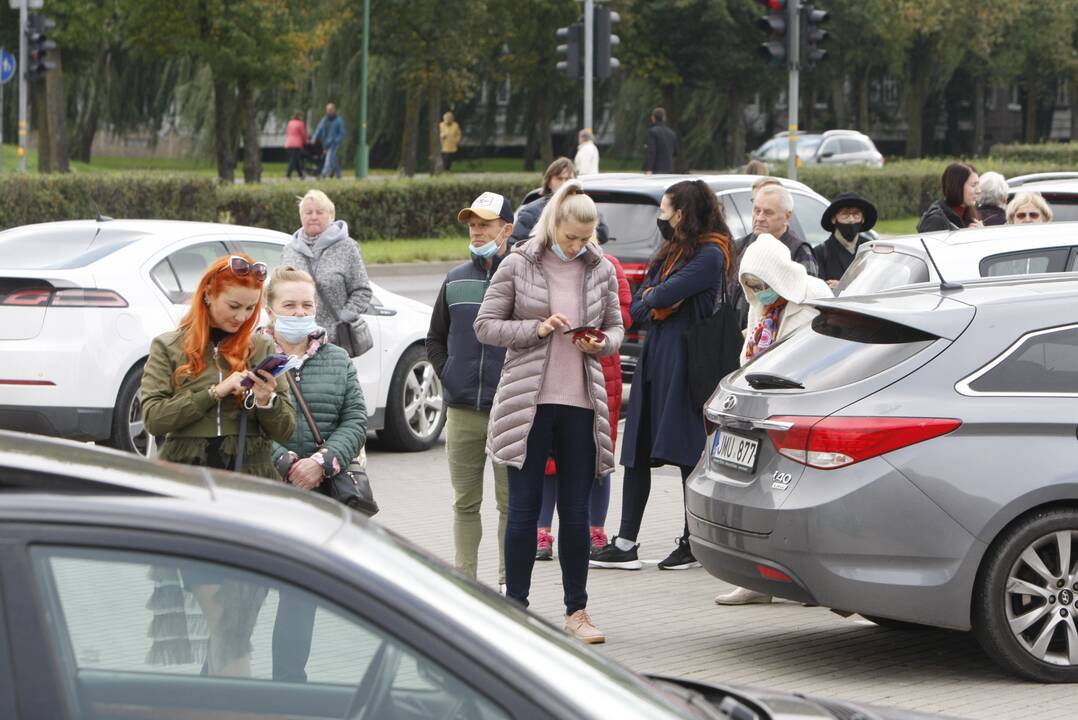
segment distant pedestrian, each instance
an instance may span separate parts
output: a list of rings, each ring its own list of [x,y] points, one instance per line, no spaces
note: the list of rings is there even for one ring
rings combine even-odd
[[[578,146],[574,161],[575,168],[578,175],[587,175],[599,173],[599,150],[595,144],[593,135],[590,130],[585,129],[580,131],[578,135]]]
[[[576,178],[576,169],[573,161],[566,157],[557,157],[547,168],[544,174],[540,197],[522,206],[517,210],[510,244],[514,245],[528,238],[547,204],[553,195],[564,183]],[[597,230],[597,238],[600,243],[606,242],[608,230],[600,214]]]
[[[825,280],[830,288],[835,288],[854,259],[858,247],[869,239],[864,233],[873,228],[877,220],[877,210],[871,202],[855,192],[846,192],[836,196],[824,213],[821,219],[821,226],[832,234],[825,242],[813,249],[818,266],[821,279]]]
[[[447,407],[446,446],[453,496],[453,534],[455,567],[472,578],[477,577],[478,551],[483,532],[480,511],[482,500],[490,412],[501,375],[506,352],[504,347],[479,341],[473,326],[492,279],[507,253],[513,215],[509,198],[486,191],[458,213],[458,221],[468,225],[470,260],[450,270],[439,291],[426,339],[427,356],[442,383],[445,403]],[[498,578],[499,588],[505,585],[504,544],[509,496],[506,465],[493,463],[495,501],[499,517],[496,543],[499,557]]]
[[[1006,216],[1008,224],[1031,224],[1052,222],[1053,214],[1050,206],[1039,192],[1019,192],[1006,207]]]
[[[684,484],[703,451],[706,438],[701,408],[690,399],[686,331],[701,319],[711,316],[718,304],[731,252],[729,231],[714,191],[701,180],[677,182],[662,196],[657,224],[663,239],[631,304],[632,322],[648,327],[634,375],[624,429],[621,462],[625,467],[619,534],[591,560],[594,567],[633,570],[643,567],[638,555],[639,532],[651,488],[651,468],[663,465],[677,466]],[[658,566],[665,571],[698,567],[688,542],[687,518],[673,550]]]
[[[312,138],[312,142],[321,143],[325,154],[321,177],[341,177],[339,150],[345,136],[345,125],[343,119],[338,113],[334,103],[327,103],[325,115],[318,124]]]
[[[917,232],[925,232],[978,228],[983,226],[976,206],[979,192],[979,176],[974,166],[964,163],[953,163],[948,165],[941,177],[942,198],[931,205],[921,218],[917,226]]]
[[[676,133],[666,125],[666,112],[662,107],[656,107],[651,114],[651,126],[647,132],[644,169],[645,174],[667,174],[676,172],[675,158],[679,156],[679,142]]]
[[[475,321],[476,334],[481,342],[507,347],[506,360],[492,408],[486,449],[496,462],[509,466],[509,515],[505,541],[507,597],[527,606],[536,551],[537,525],[547,458],[553,454],[558,462],[559,557],[564,591],[565,631],[586,643],[602,643],[605,638],[588,616],[589,499],[595,478],[613,471],[614,461],[608,402],[599,355],[617,355],[624,335],[615,272],[595,240],[598,211],[577,180],[564,183],[547,204],[532,236],[506,257],[494,276]]]
[[[745,170],[745,174],[754,175],[768,176],[770,171],[768,164],[764,161],[757,159],[752,159],[747,164]]]
[[[978,209],[983,225],[989,226],[1006,224],[1007,220],[1005,209],[1009,192],[1009,187],[1003,175],[994,171],[989,171],[980,176],[979,183],[979,196]]]
[[[291,179],[293,171],[297,172],[300,179],[305,177],[303,166],[303,153],[308,140],[308,136],[303,112],[296,112],[293,117],[287,124],[285,146],[288,156],[288,165],[286,173],[286,178]]]
[[[370,307],[372,289],[358,244],[350,237],[347,222],[335,219],[335,206],[324,192],[312,188],[298,203],[301,225],[283,251],[280,263],[304,270],[314,278],[319,299],[316,316],[318,325],[326,329],[328,341],[337,344],[340,339],[337,335],[339,324],[343,322],[352,326],[353,335],[358,338],[372,339],[363,315]]]
[[[451,166],[454,156],[459,152],[459,145],[462,138],[462,131],[452,112],[446,111],[439,126],[441,149],[442,167],[447,172],[451,171]]]

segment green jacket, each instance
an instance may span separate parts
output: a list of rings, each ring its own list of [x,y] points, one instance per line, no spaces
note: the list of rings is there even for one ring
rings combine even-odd
[[[187,362],[182,347],[181,333],[177,330],[162,334],[152,341],[149,356],[144,367],[140,395],[144,423],[149,434],[167,436],[159,451],[159,457],[168,461],[191,464],[204,464],[208,439],[216,437],[225,437],[221,452],[230,460],[234,458],[242,403],[233,397],[215,401],[208,391],[209,386],[221,382],[231,372],[224,360],[216,357],[216,347],[206,347],[206,369],[198,376],[185,378],[175,387],[172,378],[177,368]],[[277,396],[271,408],[248,410],[245,473],[280,480],[271,460],[273,440],[286,442],[295,432],[296,422],[290,390],[283,380],[277,387]],[[250,369],[256,366],[275,349],[270,338],[252,335],[248,362]]]
[[[345,469],[359,453],[365,442],[367,430],[367,416],[364,399],[354,366],[344,349],[331,344],[325,344],[295,372],[295,377],[326,446],[326,474],[331,475],[332,460],[336,460],[340,469]],[[289,441],[273,444],[273,460],[275,464],[287,451],[293,451],[300,458],[311,457],[318,449],[309,426],[296,402],[296,429]],[[282,377],[281,384],[287,384]]]

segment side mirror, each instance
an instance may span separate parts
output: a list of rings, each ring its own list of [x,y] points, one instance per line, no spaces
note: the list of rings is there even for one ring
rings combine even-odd
[[[819,157],[822,159],[825,159],[833,157],[835,153],[831,152],[824,152],[826,153],[821,153]]]

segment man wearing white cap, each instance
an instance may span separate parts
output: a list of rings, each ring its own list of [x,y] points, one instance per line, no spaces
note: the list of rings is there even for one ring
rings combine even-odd
[[[489,414],[504,362],[505,348],[481,344],[474,333],[473,324],[491,279],[507,250],[507,242],[513,230],[513,211],[510,201],[502,195],[486,192],[458,213],[458,220],[468,225],[470,260],[449,271],[436,301],[426,341],[428,358],[442,381],[444,402],[447,406],[446,447],[454,496],[454,527],[455,567],[473,578],[477,576],[478,549],[482,534],[480,511],[486,455],[485,449]],[[505,584],[504,539],[508,507],[507,466],[492,464],[495,481],[495,497],[499,515],[498,542],[499,562],[499,587]]]

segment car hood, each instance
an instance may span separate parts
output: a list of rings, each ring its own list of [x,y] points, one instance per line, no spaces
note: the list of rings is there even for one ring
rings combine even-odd
[[[850,702],[763,689],[728,686],[661,675],[647,675],[648,679],[665,691],[678,696],[685,702],[700,710],[704,717],[713,716],[752,720],[946,720],[945,716],[895,708],[870,706]]]

